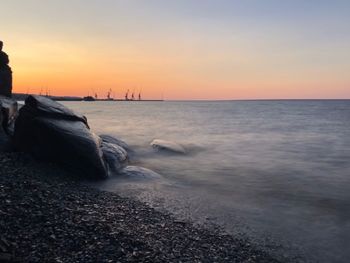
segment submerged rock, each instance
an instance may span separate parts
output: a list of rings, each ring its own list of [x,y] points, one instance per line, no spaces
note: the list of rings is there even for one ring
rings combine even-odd
[[[119,174],[120,176],[132,179],[157,179],[161,178],[161,175],[149,169],[137,166],[128,166],[121,170]]]
[[[185,148],[181,145],[175,142],[158,139],[156,139],[152,141],[150,145],[154,148],[158,150],[162,150],[174,153],[183,154],[187,153],[186,152]]]
[[[103,154],[104,157],[111,172],[116,173],[121,169],[127,165],[128,161],[128,155],[125,149],[118,145],[102,141],[101,147]]]
[[[50,161],[57,163],[74,170],[86,178],[100,179],[108,177],[108,169],[105,163],[101,147],[101,139],[96,135],[90,131],[86,118],[75,113],[66,107],[48,98],[37,96],[29,96],[26,100],[24,105],[19,111],[19,115],[15,123],[14,142],[17,149],[26,152],[30,153],[38,159]]]

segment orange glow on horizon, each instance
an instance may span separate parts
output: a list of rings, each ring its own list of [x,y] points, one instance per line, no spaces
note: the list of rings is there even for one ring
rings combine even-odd
[[[14,76],[14,92],[23,93],[45,94],[47,90],[51,95],[64,96],[85,96],[97,93],[99,97],[105,97],[109,89],[113,90],[116,98],[123,98],[127,90],[138,92],[142,91],[142,98],[149,99],[189,100],[194,99],[224,100],[237,99],[297,99],[328,98],[350,98],[349,86],[350,81],[343,67],[335,68],[330,67],[317,68],[312,64],[306,64],[302,61],[295,62],[296,58],[288,56],[281,58],[262,53],[236,52],[227,53],[219,51],[208,55],[206,51],[178,46],[178,52],[170,52],[166,42],[158,47],[145,46],[143,51],[123,43],[116,46],[111,43],[103,42],[92,46],[86,45],[68,44],[64,41],[58,40],[51,42],[35,42],[31,40],[19,42],[14,39],[3,49],[9,54]],[[242,50],[241,46],[236,48]]]

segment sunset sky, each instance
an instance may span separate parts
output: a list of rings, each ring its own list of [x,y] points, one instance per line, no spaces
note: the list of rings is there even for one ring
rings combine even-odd
[[[14,74],[14,91],[34,93],[48,89],[54,95],[91,95],[95,90],[100,96],[104,96],[111,87],[119,98],[128,89],[142,92],[145,98],[159,98],[164,94],[165,99],[227,99],[350,98],[350,1],[332,0],[262,0],[138,0],[1,0],[0,39],[5,42],[4,51],[9,54]]]

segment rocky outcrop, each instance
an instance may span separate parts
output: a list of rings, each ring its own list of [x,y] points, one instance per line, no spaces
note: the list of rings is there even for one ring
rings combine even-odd
[[[102,179],[107,178],[109,174],[108,168],[103,157],[103,152],[101,148],[102,141],[98,136],[91,132],[85,117],[77,114],[66,107],[50,99],[39,96],[29,96],[26,100],[24,105],[19,111],[19,115],[15,122],[14,141],[15,147],[19,150],[30,153],[38,159],[54,162],[78,172],[83,178]]]
[[[63,105],[56,102],[48,98],[39,96],[30,96],[25,100],[25,104],[20,110],[17,118],[15,122],[15,127],[13,137],[14,144],[16,149],[29,153],[38,159],[46,161],[54,162],[75,171],[84,178],[101,179],[107,178],[111,173],[120,176],[135,178],[154,178],[160,176],[150,170],[140,167],[128,166],[129,154],[133,150],[123,141],[109,135],[101,135],[100,137],[91,132],[87,120],[84,116],[77,114]]]

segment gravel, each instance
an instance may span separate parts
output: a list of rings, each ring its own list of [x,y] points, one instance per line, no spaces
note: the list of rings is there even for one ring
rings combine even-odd
[[[214,229],[202,228],[194,225],[190,222],[178,221],[172,215],[160,212],[138,201],[129,198],[125,198],[113,193],[105,192],[82,185],[67,172],[62,170],[54,165],[35,162],[29,156],[19,153],[0,153],[0,262],[279,262],[270,255],[251,244],[246,240],[242,240]]]

